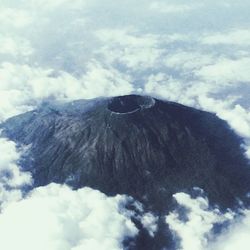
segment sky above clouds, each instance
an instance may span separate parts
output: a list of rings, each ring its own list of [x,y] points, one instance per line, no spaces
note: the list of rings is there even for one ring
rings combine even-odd
[[[216,1],[212,0],[140,0],[136,1],[106,0],[0,0],[0,123],[8,118],[35,108],[44,101],[53,100],[67,101],[78,99],[120,95],[134,93],[151,95],[216,113],[221,118],[227,120],[233,129],[245,139],[246,153],[250,158],[250,1],[246,0],[237,1],[229,0]],[[22,208],[24,218],[28,217],[26,206],[33,206],[35,200],[41,201],[44,196],[54,211],[44,210],[43,216],[53,216],[55,211],[59,213],[68,212],[71,218],[54,218],[55,239],[62,239],[67,233],[61,228],[62,220],[76,227],[75,219],[80,217],[84,225],[86,219],[84,214],[75,215],[76,207],[65,207],[67,202],[60,197],[61,192],[65,191],[69,200],[74,200],[79,196],[92,199],[92,195],[100,195],[103,199],[103,206],[111,206],[118,220],[109,226],[119,228],[121,234],[109,244],[107,249],[119,249],[122,237],[127,234],[135,236],[137,231],[132,224],[123,226],[124,221],[131,223],[129,218],[117,210],[119,199],[115,201],[89,190],[90,194],[85,190],[75,192],[65,187],[52,186],[36,190],[23,201],[20,186],[32,184],[32,177],[18,169],[18,159],[23,152],[19,152],[14,143],[2,138],[0,144],[1,157],[0,162],[0,201],[3,211],[0,217],[0,232],[9,215],[14,216],[18,208]],[[204,242],[211,223],[226,216],[215,211],[203,200],[194,201],[185,194],[177,194],[173,197],[184,206],[191,206],[190,222],[180,232],[174,210],[166,219],[174,231],[182,240],[181,249],[188,249],[186,238],[192,231],[192,220],[199,221],[198,225],[207,225],[208,231],[203,234],[192,237],[197,249],[221,250],[242,249],[250,243],[246,235],[250,233],[249,211],[244,211],[245,215],[244,219],[234,222],[232,227],[212,246]],[[72,245],[72,239],[65,239],[65,249],[82,249],[82,243]],[[149,216],[141,219],[155,232],[154,218]],[[82,229],[77,226],[76,233],[81,239]],[[212,216],[208,221],[203,219],[206,212]],[[62,207],[55,204],[54,193],[59,194],[56,198]],[[5,176],[12,176],[8,184]],[[20,231],[24,226],[20,220]],[[53,240],[52,244],[60,244]],[[87,244],[97,244],[93,241]],[[205,203],[201,207],[199,202]]]

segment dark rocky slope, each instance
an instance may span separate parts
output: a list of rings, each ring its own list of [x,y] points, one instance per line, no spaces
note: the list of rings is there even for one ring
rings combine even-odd
[[[25,169],[32,172],[36,186],[45,185],[51,182],[66,183],[76,188],[87,186],[98,189],[109,195],[122,194],[128,194],[142,202],[146,208],[163,215],[172,208],[172,194],[182,191],[191,191],[193,187],[203,188],[212,203],[217,204],[222,208],[233,207],[238,199],[244,200],[245,194],[249,191],[250,181],[250,168],[241,148],[242,141],[229,127],[226,122],[219,119],[213,114],[201,111],[174,103],[161,101],[148,97],[132,95],[107,99],[99,99],[88,101],[77,101],[66,104],[43,105],[38,109],[10,119],[0,126],[4,130],[4,134],[20,144],[31,145],[30,156],[23,160],[22,164]],[[153,243],[148,239],[139,240],[136,249],[160,249],[164,241],[158,234],[157,243]]]

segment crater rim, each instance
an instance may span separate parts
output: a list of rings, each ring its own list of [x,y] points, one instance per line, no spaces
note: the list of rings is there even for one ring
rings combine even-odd
[[[107,109],[113,113],[122,115],[125,114],[130,114],[135,113],[142,110],[151,108],[155,105],[156,101],[153,97],[148,96],[132,95],[123,95],[125,96],[120,96],[114,97],[110,100],[108,104]]]

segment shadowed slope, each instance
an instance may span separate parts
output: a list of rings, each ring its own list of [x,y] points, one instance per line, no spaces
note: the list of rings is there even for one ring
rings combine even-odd
[[[212,203],[218,204],[221,208],[234,207],[238,198],[242,199],[249,190],[250,180],[250,170],[240,145],[242,141],[228,126],[226,122],[219,119],[213,114],[186,107],[175,103],[166,102],[147,97],[133,95],[108,99],[100,99],[88,101],[77,101],[62,105],[43,105],[39,109],[10,119],[2,125],[5,135],[19,143],[27,145],[31,144],[30,156],[23,160],[22,164],[25,169],[32,172],[34,178],[35,186],[45,185],[51,182],[66,183],[76,188],[87,186],[98,189],[109,195],[114,195],[118,193],[130,195],[142,202],[146,208],[163,215],[172,208],[172,194],[182,191],[190,192],[194,186],[204,189]],[[146,237],[140,236],[144,239],[139,241],[136,249],[161,249],[162,236],[158,236],[157,243],[152,243],[149,238],[145,248]]]

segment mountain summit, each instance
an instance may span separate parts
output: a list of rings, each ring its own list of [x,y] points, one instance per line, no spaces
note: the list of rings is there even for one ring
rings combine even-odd
[[[216,115],[184,106],[176,103],[159,100],[148,96],[129,95],[117,97],[75,101],[65,104],[44,104],[36,110],[11,118],[0,127],[4,130],[4,134],[21,145],[30,145],[29,156],[23,159],[22,165],[25,170],[32,172],[35,186],[42,186],[52,182],[65,183],[77,189],[86,186],[97,189],[109,195],[126,194],[131,196],[143,203],[146,208],[160,215],[166,214],[173,206],[172,195],[178,192],[184,191],[190,193],[195,186],[204,190],[211,202],[223,208],[233,207],[239,199],[244,200],[245,194],[249,191],[250,175],[250,169],[241,146],[242,140],[231,130],[226,122],[219,119]]]

